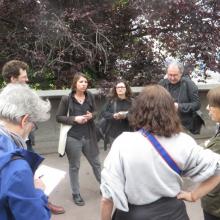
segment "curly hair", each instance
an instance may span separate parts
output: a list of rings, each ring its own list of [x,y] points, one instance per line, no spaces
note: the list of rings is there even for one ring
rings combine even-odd
[[[159,85],[153,84],[155,85],[150,85],[145,87],[142,91],[136,98],[130,110],[130,114],[128,115],[130,124],[132,126],[136,129],[144,128],[148,131],[154,134],[161,136],[170,137],[174,134],[179,133],[182,129],[180,119],[175,108],[173,99],[169,93],[166,89]]]
[[[110,92],[110,99],[117,99],[118,97],[116,90],[116,86],[120,83],[123,83],[125,85],[126,89],[125,97],[128,99],[130,99],[132,96],[132,92],[130,87],[127,82],[126,82],[123,80],[118,80],[114,85]]]
[[[20,69],[28,71],[29,69],[29,67],[27,63],[17,60],[12,60],[4,64],[2,71],[2,75],[4,80],[5,80],[6,83],[10,83],[11,79],[11,77],[18,78],[18,77],[20,74]]]

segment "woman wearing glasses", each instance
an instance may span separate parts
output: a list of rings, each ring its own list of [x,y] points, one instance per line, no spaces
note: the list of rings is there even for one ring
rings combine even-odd
[[[116,82],[116,83],[112,89],[110,94],[110,98],[106,105],[105,109],[103,112],[103,116],[106,120],[107,124],[107,127],[105,136],[108,141],[105,140],[105,143],[109,142],[111,144],[116,137],[122,133],[122,132],[131,130],[130,126],[129,125],[127,117],[130,106],[131,108],[132,98],[131,99],[132,94],[131,89],[127,83],[121,80],[121,81]]]
[[[113,143],[110,151],[104,162],[104,167],[101,174],[101,189],[102,193],[101,210],[101,220],[180,220],[189,220],[186,210],[184,202],[177,199],[183,199],[195,201],[207,193],[220,182],[220,156],[208,149],[204,149],[198,145],[192,137],[182,131],[181,123],[176,111],[172,97],[166,89],[158,85],[149,85],[136,97],[135,102],[132,106],[129,113],[129,121],[137,131],[133,132],[125,132],[117,137]],[[190,193],[186,193],[190,198],[185,197],[181,190],[183,177],[188,177],[201,184]],[[113,217],[111,218],[113,208],[116,208]]]
[[[216,187],[205,196],[201,199],[201,204],[203,209],[204,215],[204,220],[220,220],[220,182]],[[218,88],[211,89],[208,93],[207,95],[208,103],[207,109],[211,118],[211,120],[219,124],[220,120],[220,87],[216,87]],[[220,154],[220,130],[219,128],[217,132],[206,144],[205,149],[209,149],[218,154]],[[192,201],[192,195],[191,197],[192,192],[182,192],[179,197],[188,201]]]

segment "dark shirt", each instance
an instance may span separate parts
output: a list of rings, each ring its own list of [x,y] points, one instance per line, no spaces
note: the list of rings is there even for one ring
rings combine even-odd
[[[92,156],[94,156],[98,155],[99,151],[97,143],[96,132],[94,120],[96,112],[95,113],[96,107],[95,100],[93,95],[88,91],[86,91],[85,95],[86,95],[84,103],[82,105],[76,101],[73,97],[73,92],[71,92],[69,96],[62,96],[61,100],[59,104],[57,112],[56,117],[57,122],[72,126],[68,133],[68,136],[75,137],[73,138],[79,139],[83,137],[88,138],[90,141],[90,152]],[[83,115],[87,112],[85,111],[89,111],[93,114],[93,118],[88,121],[87,123],[83,124],[79,124],[74,121],[76,115]],[[69,110],[69,115],[68,113]]]
[[[181,89],[180,82],[179,82],[175,84],[173,84],[169,83],[168,86],[168,90],[173,98],[174,100],[174,102],[180,103],[180,99],[179,101],[180,97]]]
[[[84,115],[88,112],[86,111],[92,112],[92,109],[88,101],[88,97],[86,95],[85,101],[81,104],[73,97],[71,101],[73,103],[71,104],[70,102],[70,107],[72,111],[72,116],[79,116]],[[87,139],[89,138],[89,130],[88,126],[89,120],[88,122],[84,124],[80,124],[76,123],[75,126],[72,126],[67,135],[77,139],[81,139],[83,137]]]

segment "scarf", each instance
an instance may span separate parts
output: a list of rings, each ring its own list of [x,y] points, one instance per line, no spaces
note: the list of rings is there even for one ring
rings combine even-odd
[[[18,148],[21,148],[26,149],[27,147],[25,141],[17,134],[8,130],[1,122],[0,125],[0,135],[3,135],[9,137],[15,144]]]

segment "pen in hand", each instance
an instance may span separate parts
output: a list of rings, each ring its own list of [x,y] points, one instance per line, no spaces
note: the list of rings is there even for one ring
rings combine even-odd
[[[35,188],[36,188],[40,189],[44,191],[46,186],[45,185],[42,179],[41,178],[45,175],[41,175],[36,179],[34,181]]]

